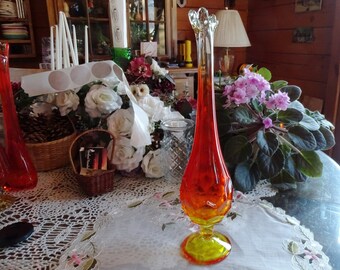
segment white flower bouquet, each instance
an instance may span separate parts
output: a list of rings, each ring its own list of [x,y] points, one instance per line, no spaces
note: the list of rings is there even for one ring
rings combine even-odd
[[[30,98],[26,97],[31,102],[46,102],[58,107],[61,115],[70,117],[79,132],[96,128],[100,128],[107,129],[115,138],[113,155],[110,160],[120,172],[131,173],[143,171],[146,177],[156,178],[164,176],[161,164],[161,156],[158,144],[153,143],[151,139],[154,133],[158,131],[160,122],[164,120],[178,118],[184,118],[180,113],[162,100],[162,96],[155,94],[149,87],[151,80],[148,76],[148,84],[130,84],[126,81],[117,79],[117,76],[113,75],[89,82],[81,87],[58,92],[40,95]],[[150,66],[151,74],[154,70],[164,78],[163,70],[154,62]],[[145,132],[150,139],[148,144],[142,143],[138,143],[140,137],[146,136]],[[23,100],[23,94],[17,98],[17,106]],[[108,147],[108,152],[112,153],[112,143]],[[172,98],[168,93],[167,98]],[[142,121],[144,115],[144,121]]]

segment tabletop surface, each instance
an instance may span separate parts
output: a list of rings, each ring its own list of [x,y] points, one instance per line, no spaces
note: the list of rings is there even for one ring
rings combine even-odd
[[[340,168],[338,164],[323,153],[319,153],[324,165],[322,179],[310,179],[305,183],[299,184],[297,189],[284,192],[277,193],[274,197],[264,198],[275,206],[284,209],[287,214],[295,217],[300,220],[301,224],[309,228],[314,234],[315,240],[319,242],[323,247],[324,252],[329,256],[331,266],[335,269],[340,269]]]
[[[17,197],[15,204],[0,213],[0,228],[15,221],[28,221],[33,223],[35,227],[35,232],[24,244],[8,249],[0,249],[0,266],[6,266],[0,269],[54,269],[59,263],[60,257],[65,256],[65,250],[71,248],[75,239],[80,239],[86,233],[102,223],[101,219],[105,213],[123,214],[122,219],[130,220],[124,209],[139,213],[139,207],[132,211],[127,205],[137,206],[147,198],[156,198],[161,194],[165,195],[169,191],[178,191],[178,184],[165,183],[162,179],[146,179],[118,177],[115,184],[116,190],[112,193],[90,198],[81,193],[77,187],[71,170],[66,168],[58,170],[39,174],[39,180],[38,185],[35,189],[11,194]],[[285,210],[280,226],[284,226],[289,232],[293,232],[288,226],[286,220],[290,221],[285,214],[294,217],[304,226],[314,234],[313,238],[323,246],[322,250],[330,259],[329,264],[335,269],[340,269],[340,166],[324,154],[320,152],[320,157],[324,164],[323,176],[318,179],[310,179],[305,183],[301,183],[296,190],[275,193],[265,192],[261,195],[267,201]],[[280,216],[280,212],[275,210],[271,216],[276,218]],[[51,261],[52,265],[47,262],[43,268],[38,265],[43,261]],[[256,213],[250,211],[244,218],[248,218]],[[227,226],[231,225],[230,216],[226,221]],[[281,243],[277,246],[282,253]],[[267,208],[259,207],[260,212]],[[236,218],[237,223],[243,219]],[[176,205],[178,211],[181,205]],[[33,264],[39,268],[32,268]],[[144,208],[147,212],[150,208]],[[268,193],[267,197],[262,195]],[[235,232],[231,237],[236,236]]]

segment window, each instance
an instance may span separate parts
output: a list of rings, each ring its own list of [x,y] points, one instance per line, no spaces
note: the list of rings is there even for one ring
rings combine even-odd
[[[163,0],[130,0],[128,10],[129,8],[130,34],[130,46],[133,51],[140,50],[140,42],[144,41],[153,41],[158,43],[158,48],[157,53],[159,57],[166,56],[170,57],[175,54],[172,47],[178,47],[171,44],[175,44],[175,33],[173,29],[176,29],[176,6],[175,1]]]

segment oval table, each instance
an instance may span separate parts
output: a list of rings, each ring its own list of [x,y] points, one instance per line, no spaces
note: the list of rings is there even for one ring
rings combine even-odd
[[[277,193],[266,181],[261,181],[254,192],[247,194],[235,192],[233,206],[227,217],[215,229],[228,235],[232,242],[232,251],[227,259],[213,266],[199,266],[191,265],[180,256],[179,246],[184,237],[197,229],[181,211],[178,195],[179,183],[168,182],[163,179],[153,179],[138,177],[115,176],[114,190],[101,196],[89,197],[82,193],[69,167],[39,174],[38,186],[34,189],[6,194],[15,197],[14,202],[7,196],[2,196],[0,219],[0,227],[19,221],[28,221],[34,225],[34,233],[25,241],[12,247],[0,249],[0,269],[12,270],[27,269],[92,269],[139,270],[232,269],[333,269],[339,269],[340,181],[340,167],[325,154],[319,153],[324,163],[324,175],[318,179],[311,179],[299,185],[297,190]]]

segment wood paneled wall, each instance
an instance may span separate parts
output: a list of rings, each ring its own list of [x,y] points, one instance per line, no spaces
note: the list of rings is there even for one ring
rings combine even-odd
[[[295,13],[295,0],[278,0],[274,1],[258,0],[256,1],[249,1],[248,26],[248,35],[253,45],[247,51],[247,61],[256,65],[264,66],[270,69],[273,75],[274,79],[285,79],[291,84],[295,84],[301,87],[305,96],[309,96],[325,100],[329,67],[332,36],[333,20],[335,15],[334,10],[334,0],[323,0],[321,11],[314,11],[299,13]],[[299,27],[312,27],[314,32],[314,40],[309,43],[295,43],[292,41],[294,29]]]
[[[188,0],[187,5],[183,8],[177,8],[177,20],[178,36],[178,40],[184,40],[188,39],[192,41],[192,57],[195,64],[197,63],[196,53],[197,55],[194,33],[188,19],[188,12],[192,9],[196,10],[201,7],[207,8],[210,14],[215,14],[219,10],[224,9],[224,0],[213,1],[201,0]],[[240,15],[246,28],[247,23],[248,9],[248,0],[237,0],[236,2],[235,9],[239,11]],[[236,48],[231,50],[235,56],[235,58],[234,71],[238,65],[246,61],[246,48]],[[222,55],[225,51],[221,48],[215,48],[215,60],[216,60],[218,56]],[[217,60],[214,65],[217,66]]]
[[[340,128],[338,104],[339,94],[339,81],[340,29],[339,15],[340,13],[340,1],[334,0],[323,0],[321,10],[298,13],[295,12],[295,0],[278,0],[274,1],[262,0],[249,1],[248,20],[248,34],[252,43],[251,47],[247,49],[247,62],[260,66],[264,66],[270,69],[273,75],[273,79],[282,79],[287,80],[290,84],[294,84],[301,87],[303,92],[302,101],[306,100],[306,96],[320,99],[324,102],[322,111],[326,116],[326,118],[334,123],[338,122],[336,132],[337,141],[340,142]],[[294,43],[292,40],[294,29],[299,27],[312,27],[314,31],[314,40],[309,43]],[[340,162],[340,147],[336,146],[333,151],[333,156]]]

